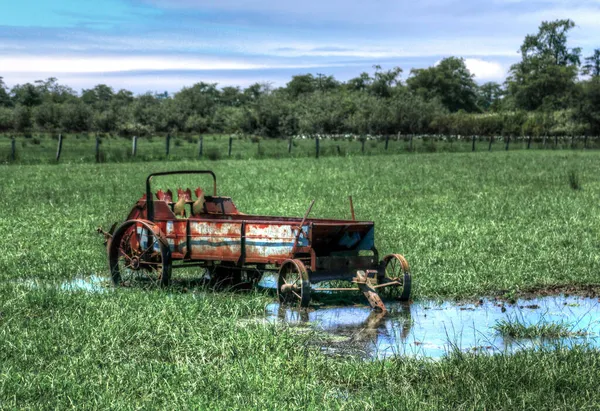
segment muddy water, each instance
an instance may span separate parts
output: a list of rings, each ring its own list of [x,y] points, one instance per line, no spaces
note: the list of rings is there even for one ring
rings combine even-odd
[[[431,301],[423,301],[410,304],[388,303],[389,314],[384,315],[376,313],[367,307],[334,307],[303,311],[272,304],[267,307],[267,318],[274,322],[282,322],[296,326],[307,326],[315,329],[325,335],[323,350],[335,354],[359,355],[368,358],[384,358],[396,355],[439,358],[455,348],[465,352],[511,353],[521,349],[545,346],[584,344],[600,347],[600,302],[596,299],[559,296],[517,301],[514,305],[491,300],[483,300],[479,303],[458,305],[451,303],[439,303]],[[500,320],[516,320],[525,324],[555,323],[566,324],[574,332],[583,332],[584,336],[570,337],[559,340],[503,338],[493,327]]]
[[[484,299],[477,303],[459,304],[448,302],[420,301],[409,304],[387,302],[388,314],[376,313],[367,306],[324,307],[317,309],[299,310],[274,303],[267,306],[266,313],[267,321],[286,324],[302,330],[317,330],[317,341],[324,351],[334,355],[352,355],[367,358],[384,358],[397,355],[438,358],[455,349],[465,352],[502,353],[512,353],[520,349],[547,346],[585,344],[600,348],[600,299],[572,296],[551,296],[532,299],[518,300],[513,304],[501,301]],[[498,322],[504,320],[530,325],[551,323],[567,325],[574,336],[556,340],[540,339],[516,339],[503,336],[493,328]],[[57,286],[64,291],[104,292],[111,289],[109,279],[93,275],[88,277],[78,277],[59,284],[49,284],[43,281],[25,280],[17,281],[33,288],[45,286]],[[272,289],[275,285],[274,278],[264,277],[259,286]]]

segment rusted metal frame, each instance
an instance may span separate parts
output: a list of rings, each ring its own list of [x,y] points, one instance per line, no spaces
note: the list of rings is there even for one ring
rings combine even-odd
[[[379,284],[372,286],[375,289],[382,288],[390,286],[396,286],[403,285],[401,282],[397,281],[391,281],[383,284]]]
[[[299,238],[303,231],[303,227],[306,220],[315,202],[313,199],[303,218],[298,229],[298,232],[295,238],[292,248],[291,255],[293,256],[296,250],[297,245]]]
[[[237,263],[238,266],[242,266],[245,262],[246,256],[246,221],[242,220],[241,224],[240,235],[241,235],[240,246],[241,250],[239,259]]]
[[[153,177],[158,176],[174,175],[185,174],[210,174],[213,178],[213,188],[214,196],[217,196],[217,181],[215,173],[209,170],[183,170],[181,171],[177,171],[163,172],[153,173],[148,176],[146,182],[146,198],[147,218],[149,221],[153,221],[154,215],[154,205],[152,193],[151,188],[151,181]]]
[[[183,259],[191,259],[191,254],[192,250],[191,243],[191,234],[190,221],[191,220],[187,219],[186,224],[186,254]]]
[[[219,218],[220,214],[209,214],[201,217],[196,216],[190,217],[196,220],[200,218],[212,221],[228,221],[226,222],[236,221],[236,219],[243,219],[250,223],[261,224],[284,223],[297,223],[302,221],[302,219],[297,217],[288,217],[270,216],[245,214],[229,215],[233,220],[225,220]],[[310,223],[315,223],[321,226],[338,226],[341,224],[345,223],[354,227],[373,225],[373,222],[369,221],[357,221],[342,219],[328,219],[310,218],[306,220]]]
[[[348,271],[354,271],[362,269],[372,269],[378,265],[378,259],[374,256],[361,256],[357,255],[353,256],[333,256],[329,255],[327,256],[323,256],[317,257],[316,271],[339,271],[343,270]]]

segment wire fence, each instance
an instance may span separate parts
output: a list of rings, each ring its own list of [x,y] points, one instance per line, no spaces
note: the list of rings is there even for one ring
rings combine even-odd
[[[223,159],[286,158],[397,154],[401,153],[506,151],[536,149],[600,149],[600,137],[596,136],[465,136],[419,135],[356,136],[348,135],[325,135],[295,136],[284,138],[266,138],[244,135],[225,136],[221,135],[132,137],[128,138],[105,135],[77,134],[60,134],[51,136],[0,136],[0,163],[35,164],[66,162],[70,163],[184,160],[206,159],[215,161]]]

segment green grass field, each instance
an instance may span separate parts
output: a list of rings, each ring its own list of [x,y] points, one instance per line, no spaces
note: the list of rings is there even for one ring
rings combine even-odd
[[[138,139],[137,155],[132,156],[132,138],[102,135],[100,139],[98,162],[118,162],[204,160],[234,159],[239,160],[271,158],[304,158],[316,156],[316,144],[313,138],[294,138],[290,152],[288,147],[289,139],[263,138],[255,136],[233,136],[231,153],[229,157],[229,135],[206,134],[202,138],[202,155],[200,155],[199,135],[178,135],[171,138],[169,148],[169,156],[166,155],[166,136],[142,137]],[[340,138],[321,138],[319,144],[319,153],[321,157],[342,157],[360,155],[375,155],[408,153],[457,152],[470,152],[472,148],[471,137],[416,136],[411,143],[409,136],[389,136],[388,149],[385,149],[385,137],[364,141],[364,154],[362,141]],[[17,136],[15,140],[15,158],[13,162],[11,151],[11,134],[0,135],[0,163],[35,164],[51,164],[56,163],[58,137],[39,133],[29,137]],[[62,151],[60,161],[70,163],[96,163],[96,139],[93,134],[83,133],[81,134],[64,134]],[[532,139],[530,149],[600,149],[600,139],[591,137],[586,140],[582,137],[573,138],[565,136],[557,138],[552,137]],[[476,151],[505,151],[507,141],[502,137],[495,137],[490,148],[489,137],[477,137],[476,142]],[[509,150],[522,150],[527,148],[527,137],[512,137],[509,143]]]
[[[575,151],[524,151],[513,152],[331,157],[319,159],[280,159],[102,164],[14,165],[0,167],[2,253],[0,259],[0,408],[202,408],[312,409],[331,408],[360,409],[486,409],[597,408],[600,404],[597,382],[600,377],[600,352],[589,349],[525,351],[512,356],[453,354],[439,361],[398,358],[379,362],[327,356],[311,343],[312,334],[300,334],[289,326],[253,321],[273,298],[270,294],[192,293],[114,289],[103,293],[69,292],[42,285],[32,288],[24,279],[57,281],[83,276],[108,274],[104,247],[94,228],[122,221],[144,189],[144,178],[152,171],[211,167],[219,176],[219,193],[231,196],[241,212],[301,216],[313,198],[317,200],[312,213],[315,217],[350,217],[347,195],[353,196],[357,218],[376,221],[376,243],[380,253],[399,252],[408,257],[414,277],[414,298],[465,299],[482,296],[514,296],[533,291],[589,289],[600,286],[600,228],[598,202],[600,187],[600,153]],[[174,178],[169,183],[194,187],[198,184]],[[574,175],[582,188],[571,188]]]

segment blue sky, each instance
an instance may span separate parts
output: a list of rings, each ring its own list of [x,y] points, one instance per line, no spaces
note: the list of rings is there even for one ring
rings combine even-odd
[[[305,0],[301,2],[280,0],[95,0],[0,0],[0,74],[9,86],[52,76],[77,90],[101,83],[138,92],[153,91],[175,91],[199,81],[245,86],[257,82],[271,81],[275,86],[284,85],[293,74],[322,73],[344,81],[380,63],[384,68],[399,66],[404,69],[403,78],[407,77],[411,69],[433,65],[442,58],[451,55],[463,57],[479,82],[503,80],[510,65],[519,59],[517,51],[525,35],[536,32],[541,21],[569,17],[578,24],[571,34],[570,45],[583,47],[584,56],[600,46],[600,0],[422,0],[418,1],[390,0]]]

